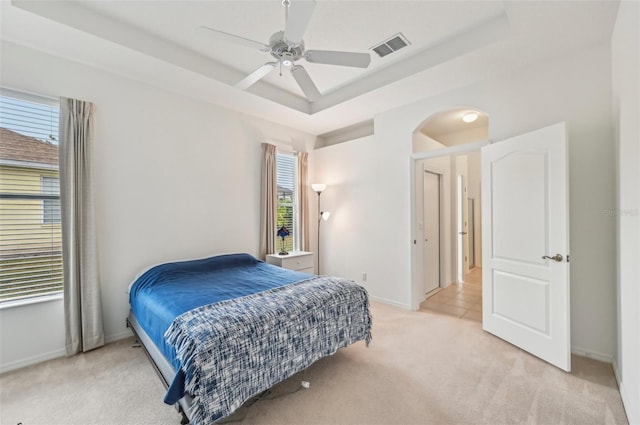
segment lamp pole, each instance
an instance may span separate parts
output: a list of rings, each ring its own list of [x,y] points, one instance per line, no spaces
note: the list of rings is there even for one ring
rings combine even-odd
[[[317,247],[318,269],[318,275],[320,275],[320,227],[321,223],[322,215],[320,208],[320,199],[321,191],[318,192],[318,215],[317,236]]]
[[[322,213],[320,207],[320,196],[323,190],[326,189],[326,184],[312,184],[312,189],[316,192],[318,196],[317,209],[318,213],[317,234],[317,249],[318,271],[318,275],[320,275],[320,224],[322,217]]]

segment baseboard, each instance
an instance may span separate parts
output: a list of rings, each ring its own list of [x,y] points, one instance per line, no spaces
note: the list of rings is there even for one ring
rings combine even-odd
[[[620,387],[621,379],[619,374],[618,365],[616,359],[614,358],[611,363],[612,363],[613,370],[614,374],[615,377],[619,387]]]
[[[628,396],[626,392],[626,388],[623,384],[618,366],[615,358],[612,363],[614,373],[617,383],[623,405],[627,418],[629,424],[632,425],[636,424],[640,424],[640,416],[636,417],[633,414],[633,406],[630,405],[633,403],[629,403],[630,398]]]
[[[105,336],[105,344],[111,343],[119,340],[127,338],[133,336],[133,334],[131,330],[127,328],[125,328],[125,329],[117,333]]]
[[[399,303],[395,301],[380,297],[374,296],[370,296],[369,298],[374,301],[390,305],[401,308],[407,310],[412,310],[411,306],[405,304]]]
[[[64,346],[63,348],[45,353],[40,354],[4,364],[0,365],[0,373],[3,373],[14,370],[29,366],[46,361],[65,356],[66,352]]]
[[[614,373],[616,377],[621,398],[629,425],[640,424],[640,417],[634,417],[633,410],[630,405],[631,403],[627,404],[629,401],[628,395],[626,393],[626,389],[619,378],[616,367],[614,369]]]
[[[66,355],[65,347],[59,349],[18,360],[0,365],[0,374],[25,367],[35,365],[35,364],[62,357]],[[105,344],[113,342],[130,337],[134,334],[130,330],[125,328],[124,330],[117,333],[105,336]]]
[[[574,354],[593,359],[607,363],[613,363],[613,359],[612,355],[595,352],[589,349],[573,345],[571,349],[572,354]]]

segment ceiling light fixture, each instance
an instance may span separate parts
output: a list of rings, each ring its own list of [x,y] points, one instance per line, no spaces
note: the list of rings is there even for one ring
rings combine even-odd
[[[462,117],[462,120],[466,123],[470,123],[476,121],[478,117],[479,116],[477,112],[472,112],[474,111],[470,112],[466,112]]]
[[[281,64],[286,67],[289,67],[293,65],[294,61],[294,55],[290,52],[282,52],[280,56]]]

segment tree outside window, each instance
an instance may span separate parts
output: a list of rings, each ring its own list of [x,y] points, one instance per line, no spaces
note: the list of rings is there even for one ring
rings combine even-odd
[[[277,153],[276,158],[277,190],[277,220],[275,234],[280,227],[284,226],[289,230],[290,236],[286,237],[284,241],[284,249],[289,252],[299,250],[298,208],[297,183],[297,155],[288,153]],[[280,238],[277,243],[278,250],[282,249],[282,241]]]

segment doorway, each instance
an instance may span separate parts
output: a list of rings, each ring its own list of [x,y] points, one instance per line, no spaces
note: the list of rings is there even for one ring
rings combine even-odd
[[[414,293],[419,301],[414,308],[420,309],[426,306],[436,308],[440,312],[481,322],[482,300],[482,274],[479,260],[481,256],[481,226],[476,226],[480,217],[480,148],[488,143],[488,117],[480,111],[481,120],[476,127],[457,127],[450,123],[463,122],[454,118],[463,114],[464,110],[454,110],[434,115],[423,122],[414,134],[413,143],[414,153],[415,195],[414,228],[416,234],[414,264]],[[439,223],[440,251],[434,251],[426,244],[422,249],[419,242],[430,243],[427,233],[434,232],[427,227],[433,223]],[[437,185],[435,175],[439,175],[440,203],[438,207],[428,201],[433,196],[419,189]],[[440,211],[440,216],[430,222],[428,212],[430,208]],[[433,283],[435,273],[439,274],[440,282],[437,286]],[[425,241],[417,239],[424,236]]]
[[[569,242],[567,129],[564,121],[512,137],[493,144],[485,143],[481,151],[481,176],[484,184],[476,203],[486,202],[484,208],[474,210],[474,219],[482,211],[482,226],[487,230],[481,245],[487,256],[483,261],[482,280],[479,288],[472,288],[467,279],[459,279],[458,272],[470,263],[463,257],[470,251],[464,245],[464,219],[469,217],[464,209],[470,198],[476,199],[473,194],[466,191],[465,176],[457,166],[461,155],[470,153],[477,144],[444,147],[436,152],[419,152],[412,155],[414,161],[450,155],[457,155],[448,162],[454,167],[452,174],[453,198],[456,202],[452,215],[453,226],[445,234],[455,230],[451,264],[456,280],[418,305],[419,309],[475,320],[468,315],[477,315],[482,329],[566,371],[571,371],[571,356],[568,247]],[[482,230],[474,226],[474,256],[483,255],[476,250],[478,236],[482,237]],[[480,301],[479,312],[473,297]],[[414,262],[414,268],[425,267]],[[415,274],[413,284],[416,288]]]
[[[416,207],[421,207],[425,212],[420,211],[425,230],[419,237],[425,235],[424,250],[420,255],[421,261],[416,259],[415,267],[424,274],[420,276],[425,279],[418,309],[436,312],[478,322],[482,322],[482,269],[476,259],[480,257],[481,252],[474,252],[482,239],[481,226],[472,225],[481,217],[477,200],[480,185],[478,172],[480,167],[475,165],[480,156],[478,146],[473,146],[462,152],[434,152],[416,163],[416,184],[420,183],[418,177],[422,177],[425,190],[420,187],[425,197],[416,199]],[[440,225],[440,252],[428,250],[430,227],[434,222]],[[429,184],[436,186],[434,174],[439,175],[440,201],[440,207],[433,206],[435,196],[429,196]],[[430,271],[437,270],[436,265],[440,259],[440,285],[427,286]],[[429,208],[440,211],[440,218],[429,223]]]

